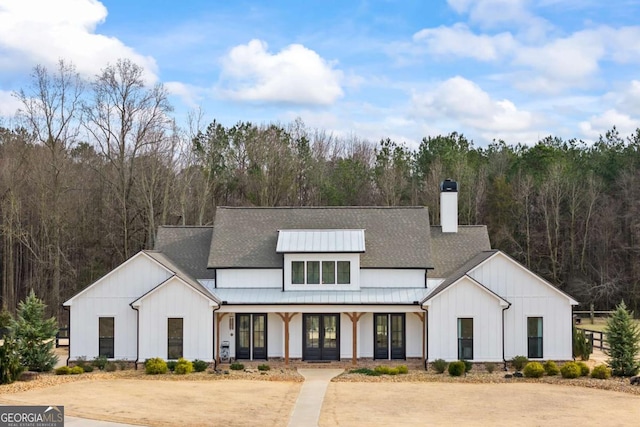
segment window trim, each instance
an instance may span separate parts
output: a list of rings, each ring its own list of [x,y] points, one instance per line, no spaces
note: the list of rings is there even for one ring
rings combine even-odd
[[[527,357],[530,359],[544,359],[544,316],[537,316],[527,316],[526,321],[527,351]],[[539,323],[537,323],[536,328],[539,334],[538,336],[531,336],[529,329],[529,319],[538,319]],[[533,355],[532,351],[531,340],[534,339],[537,341],[537,348],[539,351],[538,355]]]
[[[168,317],[167,320],[167,360],[176,360],[184,356],[184,317]],[[181,336],[179,340],[180,346],[180,353],[179,357],[173,358],[171,356],[171,348],[176,346],[174,342],[173,346],[171,342],[171,338],[169,335],[170,326],[169,325],[172,320],[181,320]]]
[[[109,360],[115,358],[115,316],[98,316],[98,357],[106,356]],[[112,325],[112,336],[108,336],[102,337],[100,330],[100,324],[102,319],[111,319],[113,324]],[[103,354],[102,347],[102,340],[110,340],[111,342],[110,348],[111,350],[110,356],[109,354]]]
[[[298,259],[289,261],[290,271],[290,279],[291,285],[317,286],[328,285],[353,285],[351,272],[352,266],[352,260],[336,259],[310,258],[302,260]],[[325,282],[324,275],[324,267],[325,263],[333,263],[333,282]],[[310,265],[312,263],[317,264],[318,270],[318,283],[309,283]],[[294,264],[302,265],[302,274],[303,282],[294,281]],[[341,273],[347,277],[348,281],[342,281],[340,278],[339,269],[339,265],[346,266],[346,270]]]
[[[458,353],[458,360],[474,360],[474,323],[474,317],[457,317],[457,331]],[[461,321],[470,319],[471,323],[471,337],[462,337],[462,326]],[[468,346],[470,340],[471,358],[463,358],[463,348],[466,348],[465,344]]]

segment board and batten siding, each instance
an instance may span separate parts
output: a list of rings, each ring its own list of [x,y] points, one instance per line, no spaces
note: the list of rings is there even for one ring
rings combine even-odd
[[[98,356],[99,347],[98,340],[98,327],[99,317],[114,317],[114,353],[115,359],[136,360],[137,326],[136,313],[129,304],[170,277],[172,273],[145,254],[141,252],[96,282],[84,291],[72,298],[70,306],[70,360],[77,360],[80,356],[90,360]]]
[[[200,359],[206,361],[213,361],[213,308],[210,304],[210,300],[178,278],[174,277],[159,288],[150,293],[141,300],[139,308],[140,336],[140,348],[139,361],[154,357],[168,359],[168,318],[183,318],[183,357],[189,360]]]
[[[282,269],[216,269],[216,287],[221,288],[282,288],[283,278],[282,274]]]
[[[473,318],[473,360],[498,362],[502,360],[502,309],[499,298],[475,284],[469,278],[463,278],[436,296],[430,301],[428,309],[428,359],[432,361],[439,358],[449,361],[458,360],[458,318]]]
[[[468,274],[511,303],[511,307],[505,312],[505,358],[508,360],[518,355],[527,356],[527,317],[543,317],[543,359],[560,360],[572,360],[572,303],[572,299],[554,288],[543,280],[503,254],[498,253]]]
[[[406,288],[425,288],[425,269],[360,269],[360,288],[378,288],[382,287],[387,288],[391,287]]]

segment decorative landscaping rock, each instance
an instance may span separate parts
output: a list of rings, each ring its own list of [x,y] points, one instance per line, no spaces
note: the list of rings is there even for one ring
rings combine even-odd
[[[521,372],[516,372],[512,375],[517,378],[521,378],[523,377],[523,373]]]
[[[31,371],[27,371],[22,373],[18,380],[21,381],[32,381],[38,379],[40,373]]]
[[[640,376],[635,376],[630,378],[630,384],[632,385],[636,385],[640,386]]]
[[[513,375],[511,374],[505,374],[504,377],[505,379],[509,379],[513,378]]]

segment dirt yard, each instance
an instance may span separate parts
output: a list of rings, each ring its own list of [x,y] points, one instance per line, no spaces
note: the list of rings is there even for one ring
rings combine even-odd
[[[388,426],[445,425],[483,426],[492,425],[525,426],[568,426],[572,425],[589,426],[624,426],[637,425],[640,418],[640,396],[624,393],[567,386],[528,383],[512,384],[391,383],[344,383],[334,382],[329,385],[320,418],[320,427],[343,426]]]
[[[5,404],[64,405],[66,415],[150,426],[210,426],[214,425],[243,426],[281,426],[286,425],[302,383],[298,382],[255,381],[243,380],[211,381],[177,381],[117,379],[101,381],[78,381],[11,394],[0,394],[0,402]]]
[[[598,425],[616,426],[637,425],[640,414],[640,396],[627,393],[541,383],[510,383],[486,384],[427,382],[331,382],[326,395],[320,421],[322,427],[342,426],[463,425],[555,426],[578,425]],[[129,378],[79,380],[46,387],[0,394],[0,404],[62,404],[67,415],[153,426],[185,426],[208,425],[243,426],[286,426],[302,383],[290,381],[229,380],[172,380]]]

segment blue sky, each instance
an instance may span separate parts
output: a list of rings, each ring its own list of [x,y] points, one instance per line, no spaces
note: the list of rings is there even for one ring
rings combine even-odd
[[[52,69],[59,58],[74,62],[79,72],[89,79],[118,58],[128,57],[145,68],[148,83],[161,82],[169,89],[178,123],[185,126],[188,111],[201,107],[206,124],[214,119],[230,126],[238,121],[287,123],[299,117],[311,128],[323,129],[339,136],[355,136],[375,142],[388,137],[415,147],[423,137],[458,131],[482,147],[494,139],[531,144],[548,135],[592,141],[615,125],[626,136],[640,126],[640,0],[563,0],[319,1],[224,2],[220,1],[114,0],[0,0],[0,114],[7,125],[19,105],[10,93],[28,85],[30,71],[38,63]]]

